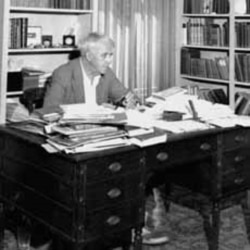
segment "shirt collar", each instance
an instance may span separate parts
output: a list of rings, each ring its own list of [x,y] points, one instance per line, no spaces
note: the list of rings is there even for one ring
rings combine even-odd
[[[101,75],[89,62],[86,58],[82,58],[79,60],[82,60],[82,62],[86,75],[91,79],[92,79],[97,76],[100,76]]]

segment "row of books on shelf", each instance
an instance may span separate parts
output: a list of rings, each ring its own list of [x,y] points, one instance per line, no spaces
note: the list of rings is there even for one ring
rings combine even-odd
[[[189,13],[196,14],[194,13],[207,14],[213,13],[222,14],[229,13],[229,0],[184,0],[184,4],[183,9],[184,7],[184,13]]]
[[[196,50],[186,48],[182,48],[181,53],[181,73],[193,76],[207,78],[217,79],[228,80],[229,78],[229,64],[228,57],[216,57],[212,59],[210,58],[201,58],[200,56],[200,52]]]
[[[69,9],[80,9],[84,10],[84,9],[88,10],[91,8],[91,4],[90,0],[11,0],[11,6],[16,7],[24,7],[43,8],[50,8]]]
[[[28,44],[28,18],[24,17],[19,17],[21,18],[11,18],[9,24],[10,25],[9,29],[9,33],[8,46],[10,49],[14,49],[27,48]]]
[[[205,88],[199,88],[198,92],[197,94],[199,99],[201,99],[212,102],[212,103],[216,103],[228,105],[229,101],[227,96],[225,92],[222,88],[211,88],[213,89]]]
[[[229,44],[229,29],[228,22],[224,22],[223,25],[221,25],[216,23],[215,24],[213,19],[201,18],[189,18],[187,22],[183,25],[183,29],[187,29],[185,31],[187,44],[196,45],[220,46],[228,46]]]
[[[187,89],[187,93],[192,96],[197,96],[198,99],[200,99],[208,101],[212,103],[224,104],[227,105],[229,104],[229,100],[226,94],[224,89],[219,87],[218,88],[212,87],[214,88],[209,88],[203,87],[198,84],[194,84],[192,85],[186,85],[181,88],[186,89]]]
[[[215,57],[214,59],[208,58],[200,58],[200,51],[183,47],[181,53],[181,73],[193,76],[207,78],[227,80],[229,79],[229,62],[228,57]],[[247,83],[250,82],[250,54],[244,53],[235,53],[235,80],[239,82],[243,82]]]
[[[240,82],[250,82],[250,54],[242,53],[236,53],[235,56],[235,79]]]
[[[250,22],[236,22],[235,24],[236,42],[236,47],[243,48],[250,48]]]

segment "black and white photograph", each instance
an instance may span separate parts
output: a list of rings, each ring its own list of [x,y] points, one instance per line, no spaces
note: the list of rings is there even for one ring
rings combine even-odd
[[[0,238],[0,250],[250,250],[250,0],[1,0],[0,5]]]

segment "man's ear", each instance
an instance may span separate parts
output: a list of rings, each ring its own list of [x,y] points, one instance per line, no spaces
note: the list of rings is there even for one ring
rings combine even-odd
[[[91,52],[87,52],[86,55],[87,60],[90,61],[92,60],[92,53]]]

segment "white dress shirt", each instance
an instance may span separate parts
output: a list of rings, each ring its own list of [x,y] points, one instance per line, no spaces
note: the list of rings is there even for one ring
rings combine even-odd
[[[80,60],[82,72],[83,78],[83,84],[85,96],[85,104],[92,106],[95,105],[93,106],[97,105],[96,98],[96,88],[98,84],[100,79],[100,75],[95,76],[93,79],[90,79],[88,75],[86,73],[86,71],[85,71],[81,60]]]

